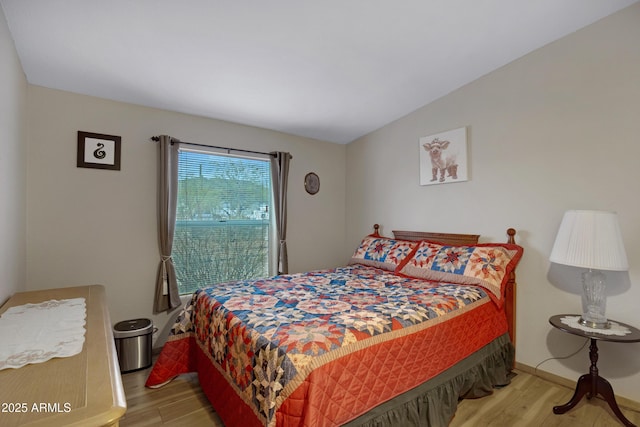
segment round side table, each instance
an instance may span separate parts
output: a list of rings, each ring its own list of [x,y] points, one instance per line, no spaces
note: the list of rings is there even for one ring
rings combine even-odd
[[[578,315],[572,314],[562,314],[552,316],[549,320],[550,324],[561,331],[582,337],[590,339],[590,352],[589,352],[591,364],[589,373],[581,376],[578,380],[574,394],[570,401],[563,405],[555,406],[552,411],[556,414],[563,414],[573,408],[582,398],[586,394],[588,400],[600,394],[608,404],[618,418],[622,421],[625,426],[632,427],[636,427],[623,414],[617,404],[612,387],[608,381],[599,375],[597,366],[598,356],[597,340],[623,343],[640,342],[640,330],[632,326],[619,322],[610,321],[616,324],[616,327],[626,328],[629,332],[623,335],[613,335],[605,334],[594,328],[585,328],[585,329],[574,327],[562,322],[562,318],[579,317]]]

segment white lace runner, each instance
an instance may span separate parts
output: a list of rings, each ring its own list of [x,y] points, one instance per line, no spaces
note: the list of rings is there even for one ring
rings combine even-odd
[[[606,335],[610,335],[623,336],[631,333],[631,330],[615,322],[610,321],[610,328],[606,329],[602,329],[590,328],[579,323],[580,316],[566,316],[560,319],[562,323],[573,328],[579,329],[588,332],[601,334]]]
[[[75,298],[62,300],[51,300],[35,304],[27,304],[10,308],[0,317],[0,370],[10,368],[19,368],[28,364],[41,363],[56,357],[68,357],[81,353],[85,337],[86,307],[85,298]]]

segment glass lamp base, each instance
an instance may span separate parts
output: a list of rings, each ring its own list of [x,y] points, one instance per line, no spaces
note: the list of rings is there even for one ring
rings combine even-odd
[[[589,328],[596,329],[608,329],[612,326],[611,325],[609,321],[601,322],[596,322],[584,319],[583,317],[580,317],[578,323]]]
[[[583,293],[582,297],[583,309],[583,313],[579,321],[580,325],[595,329],[606,329],[610,328],[610,324],[607,319],[605,312],[606,308],[606,290],[605,277],[600,271],[594,270],[589,270],[582,273],[583,287]]]

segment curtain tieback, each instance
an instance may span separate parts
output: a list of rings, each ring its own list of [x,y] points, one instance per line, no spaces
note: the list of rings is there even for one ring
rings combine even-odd
[[[171,261],[172,263],[172,257],[170,254],[169,256],[161,255],[162,271],[162,295],[168,295],[169,293],[168,278],[168,274],[166,265],[167,261]]]

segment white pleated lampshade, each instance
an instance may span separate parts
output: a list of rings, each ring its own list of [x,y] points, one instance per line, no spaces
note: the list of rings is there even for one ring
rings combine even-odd
[[[616,213],[612,212],[581,210],[571,210],[564,214],[549,260],[554,263],[591,269],[622,271],[628,270],[628,262]]]

